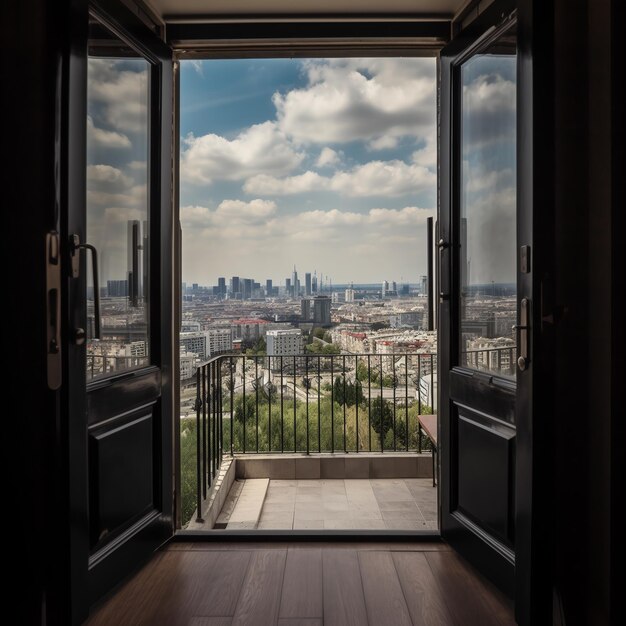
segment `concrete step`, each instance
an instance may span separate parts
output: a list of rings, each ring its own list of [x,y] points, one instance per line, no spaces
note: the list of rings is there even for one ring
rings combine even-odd
[[[269,484],[269,478],[247,479],[243,484],[238,493],[233,494],[233,501],[228,503],[229,510],[224,511],[225,517],[228,516],[225,528],[229,530],[247,530],[256,528],[260,517]],[[221,512],[217,522],[224,523],[224,519],[220,520]],[[232,492],[238,481],[235,481],[235,485],[231,489]]]

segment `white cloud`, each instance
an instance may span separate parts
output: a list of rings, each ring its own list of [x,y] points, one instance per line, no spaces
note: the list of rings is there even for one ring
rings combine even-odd
[[[425,224],[427,217],[434,215],[434,210],[410,206],[399,209],[375,208],[363,212],[334,209],[327,210],[315,209],[298,213],[273,212],[273,207],[267,207],[265,217],[255,222],[247,218],[226,219],[226,207],[214,209],[200,206],[186,206],[181,208],[184,242],[183,251],[186,276],[204,276],[207,270],[207,242],[210,241],[210,255],[211,275],[245,275],[260,280],[273,277],[279,281],[286,275],[294,262],[307,268],[331,273],[338,281],[361,280],[399,279],[399,275],[416,276],[425,271],[425,258],[424,247],[420,245],[425,236]],[[418,269],[421,262],[424,270]]]
[[[107,186],[127,187],[132,184],[132,179],[124,174],[121,170],[112,166],[104,164],[88,165],[87,168],[87,179],[88,183],[103,184]]]
[[[300,175],[282,178],[260,174],[245,181],[244,188],[245,193],[269,196],[274,195],[285,195],[324,190],[334,191],[350,197],[360,197],[377,196],[395,197],[425,191],[434,188],[436,181],[436,175],[423,165],[407,164],[399,160],[390,161],[373,161],[357,166],[349,171],[340,171],[329,177],[325,177],[310,171]]]
[[[515,82],[506,79],[499,74],[479,75],[468,85],[463,87],[463,131],[464,149],[466,154],[474,150],[479,149],[497,142],[513,142],[516,134],[516,95],[517,91]],[[514,57],[510,62],[515,63]]]
[[[90,206],[90,211],[94,207],[105,207],[109,206],[135,208],[147,210],[147,190],[145,185],[136,185],[128,189],[118,189],[111,191],[98,190],[90,187],[87,191],[87,201]]]
[[[256,222],[264,220],[276,213],[276,202],[259,199],[255,199],[248,202],[228,199],[221,202],[216,209],[216,216],[221,219]]]
[[[320,168],[325,167],[336,165],[340,162],[340,158],[338,153],[334,150],[328,147],[324,147],[321,152],[316,162],[316,166]]]
[[[270,175],[260,174],[249,179],[245,182],[243,188],[246,193],[266,196],[281,195],[288,195],[328,189],[330,179],[311,171],[308,171],[302,174],[284,178],[278,178]]]
[[[97,147],[106,148],[129,148],[131,145],[129,138],[124,134],[96,127],[92,118],[88,115],[87,122],[87,131],[88,141]]]
[[[254,125],[242,132],[232,140],[213,134],[197,137],[190,135],[183,140],[184,147],[181,156],[181,175],[184,181],[200,184],[210,184],[216,180],[242,180],[263,173],[273,175],[286,175],[300,165],[305,155],[294,149],[283,132],[272,121]]]
[[[308,83],[304,88],[291,90],[284,94],[275,93],[273,99],[280,127],[298,143],[333,143],[360,140],[370,141],[370,148],[376,149],[391,145],[392,139],[404,136],[419,136],[431,129],[435,122],[435,65],[431,59],[337,59],[339,60],[310,61],[306,64]]]
[[[121,62],[114,59],[88,59],[88,97],[91,108],[97,105],[103,108],[103,118],[113,130],[147,134],[148,128],[148,119],[147,115],[149,94],[148,83],[148,62],[142,59],[125,59]]]

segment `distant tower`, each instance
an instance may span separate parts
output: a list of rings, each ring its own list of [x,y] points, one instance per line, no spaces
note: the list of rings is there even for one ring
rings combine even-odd
[[[307,296],[311,296],[312,294],[312,276],[310,272],[306,272],[308,273],[305,273],[305,295]]]
[[[296,268],[295,263],[294,266],[292,275],[292,279],[291,283],[293,292],[292,294],[294,298],[299,296],[300,288],[297,271]]]
[[[382,280],[381,291],[381,298],[385,298],[386,295],[389,290],[389,285],[388,281],[384,280],[383,282]]]
[[[292,294],[291,278],[286,278],[285,281],[285,293],[287,296],[291,296]]]
[[[312,294],[316,294],[318,289],[318,283],[316,271],[315,269],[314,274],[312,280],[312,284],[311,288],[312,290]]]
[[[427,295],[428,291],[428,278],[426,275],[422,275],[421,278],[421,291],[423,295]]]
[[[266,287],[265,289],[266,293],[266,297],[272,297],[273,293],[273,283],[272,279],[267,279],[266,282]]]

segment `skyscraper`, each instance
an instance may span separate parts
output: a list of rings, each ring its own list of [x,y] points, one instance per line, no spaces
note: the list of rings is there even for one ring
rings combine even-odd
[[[317,278],[316,269],[315,271],[312,280],[312,294],[316,294],[318,289],[318,282]]]
[[[236,298],[236,294],[240,293],[241,292],[240,283],[240,278],[237,276],[233,276],[231,279],[230,283],[230,287],[231,297]]]
[[[225,277],[219,277],[218,280],[218,293],[220,297],[221,298],[225,298],[227,292],[226,287],[226,282]]]
[[[285,294],[286,296],[290,296],[292,295],[292,291],[291,280],[290,278],[286,278],[285,281]]]
[[[386,281],[382,281],[381,290],[381,297],[384,298],[387,294],[388,289],[389,291],[389,285],[388,281],[384,280]]]
[[[243,295],[243,299],[250,299],[252,296],[253,284],[253,280],[249,278],[244,278],[243,281],[243,290],[242,288]]]
[[[316,296],[313,300],[314,307],[313,318],[314,323],[321,326],[331,326],[331,298],[327,296]]]
[[[310,272],[306,272],[308,273],[305,273],[305,295],[307,296],[311,296],[312,294],[312,276]]]
[[[266,281],[266,285],[265,289],[266,293],[266,297],[272,297],[273,293],[273,283],[272,279],[267,279]]]
[[[292,276],[292,293],[293,297],[298,297],[300,292],[300,288],[298,276],[295,264],[294,265]]]

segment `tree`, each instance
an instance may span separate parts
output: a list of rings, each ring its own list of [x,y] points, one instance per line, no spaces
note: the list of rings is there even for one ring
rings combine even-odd
[[[326,331],[325,332],[323,328],[316,327],[313,331],[313,336],[319,339],[324,339],[324,335]]]
[[[391,405],[387,400],[379,396],[373,399],[371,405],[370,421],[376,433],[384,438],[388,431],[393,428],[393,413]]]
[[[341,405],[346,404],[347,407],[353,406],[358,403],[361,404],[364,400],[362,386],[359,382],[355,383],[351,381],[345,381],[345,395],[344,392],[344,381],[342,377],[336,376],[334,383],[333,392],[334,400]]]
[[[389,328],[389,323],[385,322],[374,322],[370,328],[374,331]]]
[[[252,356],[259,355],[263,356],[266,355],[267,346],[266,345],[266,341],[264,337],[259,337],[252,347],[246,350],[246,355]]]

